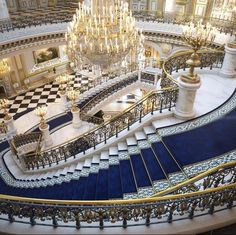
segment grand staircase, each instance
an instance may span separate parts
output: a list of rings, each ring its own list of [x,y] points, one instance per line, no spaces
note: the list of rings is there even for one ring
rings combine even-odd
[[[236,147],[234,139],[236,139],[236,126],[232,124],[236,115],[236,109],[230,110],[230,112],[214,121],[198,126],[193,126],[191,130],[181,131],[178,133],[170,135],[164,135],[165,131],[158,129],[158,120],[152,122],[150,126],[145,126],[123,141],[118,142],[118,144],[101,151],[99,154],[95,153],[92,157],[85,158],[85,160],[69,164],[65,167],[58,168],[45,172],[32,173],[27,176],[20,171],[16,166],[11,177],[6,177],[6,172],[2,172],[2,177],[7,183],[1,180],[0,187],[0,193],[18,196],[38,198],[72,200],[91,200],[126,199],[141,198],[149,196],[175,185],[221,163],[228,162],[236,159],[236,155],[232,152]],[[15,162],[8,154],[3,157],[6,166],[12,166]],[[215,145],[227,139],[227,143],[223,148]],[[1,149],[7,148],[7,144],[2,143]],[[192,126],[195,121],[182,125]],[[224,133],[224,135],[219,135],[219,132]],[[235,98],[234,96],[231,101],[234,102]],[[197,139],[197,145],[193,139]],[[224,106],[221,110],[226,110]],[[180,130],[185,128],[180,126]]]

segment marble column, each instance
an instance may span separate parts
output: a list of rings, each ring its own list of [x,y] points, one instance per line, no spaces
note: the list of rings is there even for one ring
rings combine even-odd
[[[78,109],[76,110],[71,110],[73,117],[72,122],[72,126],[77,129],[77,128],[81,127],[82,123],[82,122],[80,118],[80,110]]]
[[[236,44],[232,43],[225,46],[225,55],[222,67],[220,72],[222,76],[229,78],[236,78]]]
[[[7,5],[6,2],[6,0],[0,0],[0,21],[9,21],[10,19],[10,18]]]
[[[17,133],[16,126],[15,128],[13,117],[9,116],[9,117],[4,118],[4,121],[7,126],[8,132],[9,134],[16,135]]]
[[[201,86],[201,82],[200,81],[197,83],[189,83],[182,81],[181,77],[178,78],[179,93],[174,113],[176,118],[183,120],[187,120],[195,117],[194,104],[197,91],[200,87]]]
[[[40,124],[39,128],[42,134],[42,140],[45,148],[46,147],[50,147],[53,143],[53,141],[49,131],[49,126],[47,123],[45,126],[41,126]]]
[[[59,91],[59,94],[61,98],[62,108],[64,112],[67,108],[68,106],[68,105],[66,92],[64,91]]]

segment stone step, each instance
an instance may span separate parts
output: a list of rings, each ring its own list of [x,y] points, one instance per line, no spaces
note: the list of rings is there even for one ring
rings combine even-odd
[[[146,135],[153,134],[157,133],[156,132],[154,127],[152,126],[146,126],[142,128],[144,129],[143,130]]]
[[[146,134],[142,131],[138,131],[140,132],[135,132],[135,137],[137,141],[144,140],[148,139],[147,138]]]
[[[92,159],[92,164],[99,164],[100,160],[100,159],[99,155],[94,155]]]
[[[137,146],[137,142],[136,138],[132,137],[130,137],[126,139],[126,142],[128,147],[131,146]]]
[[[108,160],[109,158],[109,151],[102,151],[100,156],[100,160]]]
[[[109,156],[118,156],[118,147],[110,147],[109,150]]]
[[[127,143],[125,142],[119,142],[118,145],[118,151],[125,151],[129,148],[127,148]]]

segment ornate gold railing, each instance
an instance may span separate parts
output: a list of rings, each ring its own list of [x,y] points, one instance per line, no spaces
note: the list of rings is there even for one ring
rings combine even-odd
[[[166,23],[171,24],[169,23],[181,25],[187,24],[191,21],[196,22],[202,19],[206,22],[208,22],[215,27],[221,32],[228,33],[231,35],[235,34],[236,30],[236,23],[233,17],[230,19],[222,19],[211,17],[206,19],[198,16],[187,16],[183,14],[177,14],[174,16],[168,15],[170,14],[161,13],[161,15],[156,11],[133,11],[133,14],[136,19],[146,21],[151,21],[161,23]]]
[[[206,189],[202,191],[193,192],[181,194],[164,196],[151,198],[147,198],[128,200],[85,201],[71,201],[38,199],[17,197],[5,195],[0,195],[0,213],[2,218],[11,222],[15,222],[28,219],[31,225],[44,224],[48,225],[52,224],[55,228],[72,222],[77,229],[84,227],[98,227],[102,229],[109,226],[118,226],[126,228],[129,226],[140,225],[145,225],[147,226],[161,222],[166,222],[170,223],[177,220],[192,219],[196,216],[210,214],[225,209],[229,209],[235,206],[236,196],[236,185],[235,181],[230,184]],[[233,176],[235,180],[235,170]]]
[[[177,84],[177,81],[172,75],[173,72],[177,72],[182,69],[184,71],[189,67],[186,63],[193,51],[190,50],[186,51],[179,52],[170,57],[165,61],[164,62],[162,67],[163,71],[162,80],[161,86],[164,87],[168,86],[171,84]],[[201,63],[199,67],[202,69],[205,68],[210,68],[211,71],[214,68],[221,68],[222,64],[223,64],[224,56],[225,54],[223,50],[212,50],[214,49],[207,50],[205,49],[198,52],[200,59]]]
[[[166,195],[175,194],[180,194],[205,190],[210,188],[214,188],[234,183],[236,182],[236,161],[232,161],[230,162],[224,163],[210,169],[204,172],[200,173],[193,177],[185,181],[153,195],[152,197],[158,197]]]
[[[122,113],[107,122],[102,124],[91,131],[79,137],[73,139],[63,144],[46,151],[23,156],[23,160],[28,170],[29,169],[39,169],[40,167],[51,166],[53,162],[59,164],[60,161],[67,161],[68,158],[76,157],[79,153],[85,153],[88,149],[92,148],[96,149],[96,145],[102,143],[106,143],[108,139],[114,136],[118,137],[119,133],[125,129],[129,130],[131,125],[137,121],[141,122],[143,117],[149,114],[154,114],[154,111],[158,111],[162,112],[163,109],[171,109],[176,103],[178,91],[177,82],[171,75],[173,71],[178,72],[179,68],[184,70],[188,67],[185,62],[189,57],[193,51],[185,51],[176,54],[166,60],[163,65],[163,72],[161,82],[162,90],[154,91],[146,95],[145,97]],[[200,67],[210,67],[211,70],[214,67],[220,67],[223,61],[224,53],[225,52],[213,50],[209,51],[204,50],[199,52],[200,57],[202,61]],[[89,106],[85,107],[89,109]]]
[[[45,167],[45,165],[51,166],[52,163],[58,163],[63,160],[65,161],[69,158],[73,157],[75,158],[77,154],[81,153],[85,153],[88,149],[92,148],[96,149],[96,146],[101,143],[105,143],[106,145],[108,139],[114,136],[118,137],[119,133],[125,129],[129,130],[132,124],[136,122],[142,122],[143,117],[149,114],[153,115],[155,111],[161,112],[165,109],[170,109],[175,105],[177,98],[178,90],[175,86],[167,88],[163,88],[162,90],[153,91],[148,94],[142,99],[132,106],[120,114],[116,116],[107,122],[101,125],[86,133],[80,137],[75,138],[61,145],[55,147],[47,151],[42,152],[35,154],[27,155],[23,157],[25,164],[28,169],[33,169],[41,167]]]

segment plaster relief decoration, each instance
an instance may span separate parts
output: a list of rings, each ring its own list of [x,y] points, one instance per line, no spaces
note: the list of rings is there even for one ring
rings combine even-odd
[[[54,59],[59,57],[59,49],[56,47],[51,47],[49,48],[41,49],[33,52],[36,65],[37,64],[38,64]]]

